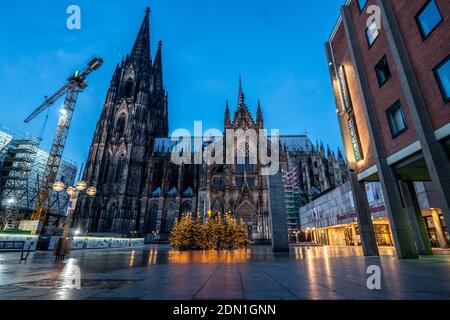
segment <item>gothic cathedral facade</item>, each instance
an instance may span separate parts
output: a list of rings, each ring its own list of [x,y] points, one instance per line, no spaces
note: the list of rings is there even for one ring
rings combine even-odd
[[[83,196],[78,200],[73,226],[88,234],[147,235],[159,233],[163,239],[169,234],[176,219],[187,213],[206,215],[207,213],[230,212],[238,219],[242,219],[247,226],[249,238],[256,241],[270,239],[269,206],[267,177],[261,175],[261,167],[246,160],[244,164],[222,165],[190,164],[176,165],[171,160],[171,151],[175,144],[169,137],[168,114],[168,98],[164,87],[162,68],[162,45],[160,41],[153,61],[150,49],[150,12],[148,8],[132,50],[115,69],[90,149],[83,177],[88,184],[97,187],[98,193],[94,198]],[[300,206],[322,192],[345,182],[347,169],[340,153],[336,155],[329,150],[326,154],[322,145],[315,147],[306,135],[281,137],[281,166],[284,172],[289,172],[290,182],[294,181],[295,198]],[[232,118],[227,101],[224,118],[224,135],[229,130],[264,129],[264,120],[259,102],[255,119],[246,105],[241,79],[239,83],[237,108]],[[242,150],[244,157],[248,157],[248,150]]]

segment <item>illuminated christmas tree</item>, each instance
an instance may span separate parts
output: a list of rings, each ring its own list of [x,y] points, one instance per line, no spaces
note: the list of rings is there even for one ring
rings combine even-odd
[[[238,224],[236,220],[228,212],[224,216],[219,212],[213,214],[210,210],[204,222],[203,222],[199,213],[194,220],[191,214],[186,214],[178,221],[176,221],[169,238],[170,245],[180,250],[209,250],[232,249],[239,249],[247,247],[249,244],[246,228],[242,221]]]

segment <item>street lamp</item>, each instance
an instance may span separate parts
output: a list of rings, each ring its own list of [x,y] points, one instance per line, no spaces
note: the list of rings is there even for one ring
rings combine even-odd
[[[96,195],[97,191],[96,187],[89,187],[86,191],[86,193],[87,195],[92,197]]]
[[[60,191],[64,190],[65,186],[64,182],[60,181],[56,182],[55,182],[52,187],[55,192],[62,192]]]
[[[87,183],[85,181],[82,181],[78,182],[75,186],[76,190],[80,191],[81,192],[87,189]]]
[[[299,234],[302,232],[298,230],[296,230],[294,231],[293,232],[296,238],[296,244],[300,243],[299,242]]]
[[[309,242],[309,233],[311,229],[310,228],[306,228],[306,241]]]
[[[16,220],[17,213],[15,209],[15,206],[17,202],[15,198],[11,197],[7,199],[3,201],[2,201],[4,205],[4,213],[0,213],[0,230],[2,230],[7,227],[10,220]],[[1,201],[0,204],[2,204]]]
[[[90,197],[94,197],[97,193],[97,190],[95,186],[87,187],[87,183],[84,181],[80,181],[75,184],[75,186],[69,186],[66,190],[64,182],[59,181],[53,184],[53,190],[57,192],[62,192],[65,188],[66,193],[70,196],[69,208],[68,206],[65,225],[64,227],[63,238],[69,237],[70,233],[70,228],[73,217],[73,214],[75,210],[78,196],[85,193]],[[81,230],[76,230],[74,235],[79,235]]]

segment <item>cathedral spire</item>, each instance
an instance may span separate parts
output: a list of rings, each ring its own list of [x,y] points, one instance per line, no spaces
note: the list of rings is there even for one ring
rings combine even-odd
[[[264,124],[263,117],[262,113],[260,100],[258,100],[257,117],[256,121],[259,126],[263,127]]]
[[[230,113],[228,99],[226,102],[225,118],[224,123],[225,121],[225,126],[227,126],[231,125],[231,118]]]
[[[163,83],[162,62],[162,41],[158,41],[158,49],[154,60],[153,69],[156,87],[157,90],[163,90]]]
[[[136,63],[143,62],[150,62],[150,9],[148,6],[145,12],[145,16],[141,26],[137,37],[135,42],[131,53],[131,57],[132,61]]]
[[[242,78],[240,74],[239,76],[239,80],[238,97],[238,106],[244,105],[245,103],[245,99],[242,87]]]
[[[239,76],[238,98],[238,105],[234,115],[233,125],[236,126],[252,127],[254,126],[255,122],[247,107],[245,103],[245,98],[242,87],[242,78],[243,77]]]

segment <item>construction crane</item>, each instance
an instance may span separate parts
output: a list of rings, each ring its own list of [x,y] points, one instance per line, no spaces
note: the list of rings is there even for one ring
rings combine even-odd
[[[61,108],[58,124],[47,163],[41,186],[37,196],[32,215],[32,220],[36,220],[45,219],[49,208],[50,196],[50,190],[55,182],[60,164],[67,137],[76,103],[78,95],[81,92],[88,86],[85,81],[89,74],[100,68],[103,63],[103,58],[96,57],[90,61],[86,67],[80,71],[76,71],[68,78],[67,82],[64,86],[51,96],[29,116],[23,121],[28,124],[41,113],[52,105],[64,95],[66,95],[64,103]]]

